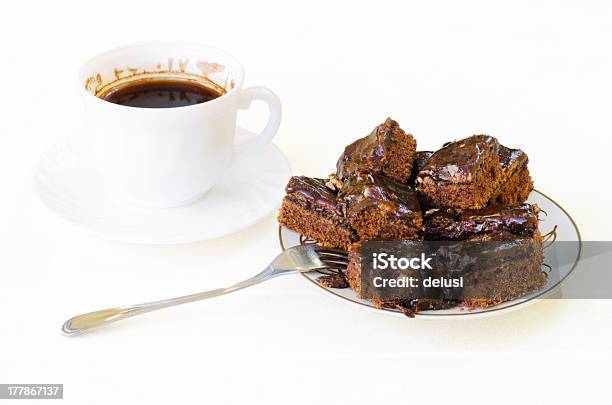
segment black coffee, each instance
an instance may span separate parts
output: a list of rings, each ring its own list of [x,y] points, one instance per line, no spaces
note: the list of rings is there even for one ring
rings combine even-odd
[[[112,88],[107,92],[99,97],[107,101],[117,104],[134,107],[149,108],[169,108],[186,106],[203,103],[220,97],[223,93],[217,90],[194,81],[179,80],[168,78],[158,78],[135,81],[132,83],[128,83],[120,87]]]

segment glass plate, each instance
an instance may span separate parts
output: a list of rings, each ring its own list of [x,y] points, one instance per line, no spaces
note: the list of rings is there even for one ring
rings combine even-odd
[[[486,308],[468,309],[457,307],[451,309],[423,311],[416,314],[416,319],[461,319],[487,316],[500,314],[523,308],[537,302],[546,297],[560,296],[561,292],[559,287],[562,282],[575,268],[580,258],[582,240],[577,226],[569,214],[555,201],[540,191],[533,190],[528,199],[529,204],[537,204],[543,212],[540,216],[540,232],[545,235],[544,250],[544,263],[550,262],[551,257],[547,262],[547,251],[550,255],[551,250],[546,249],[547,244],[554,240],[576,242],[563,245],[565,250],[563,264],[556,266],[548,271],[548,283],[540,290],[517,299]],[[379,312],[404,317],[403,313],[395,309],[377,308],[369,301],[359,298],[351,288],[337,289],[327,288],[319,284],[315,279],[321,275],[315,272],[300,275],[311,285],[323,292],[342,301]],[[279,240],[282,250],[305,242],[306,238],[283,227],[279,227]]]

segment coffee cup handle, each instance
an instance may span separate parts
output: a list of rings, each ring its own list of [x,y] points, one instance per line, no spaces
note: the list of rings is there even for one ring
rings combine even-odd
[[[269,111],[269,116],[267,124],[261,132],[256,136],[244,142],[234,146],[233,154],[234,158],[239,158],[248,154],[255,152],[271,142],[277,132],[280,125],[282,114],[281,102],[277,95],[268,88],[260,86],[254,86],[240,91],[239,97],[240,97],[238,109],[248,109],[253,100],[259,100],[263,101],[268,105]]]

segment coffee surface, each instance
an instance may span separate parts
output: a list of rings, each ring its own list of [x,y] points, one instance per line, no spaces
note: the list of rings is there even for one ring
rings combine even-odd
[[[107,92],[99,97],[110,102],[126,106],[146,108],[169,108],[186,106],[203,103],[217,98],[223,94],[217,90],[196,82],[181,80],[160,78],[133,82],[117,88],[112,88]]]

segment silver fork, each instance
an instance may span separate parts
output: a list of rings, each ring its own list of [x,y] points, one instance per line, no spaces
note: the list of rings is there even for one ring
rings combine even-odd
[[[346,253],[338,250],[326,249],[314,244],[291,247],[280,254],[260,273],[250,278],[227,287],[189,295],[168,299],[129,306],[116,307],[78,315],[65,322],[62,327],[62,333],[66,336],[73,336],[107,324],[142,314],[174,306],[193,302],[223,295],[249,287],[282,275],[302,273],[332,268],[346,268],[348,261]]]

